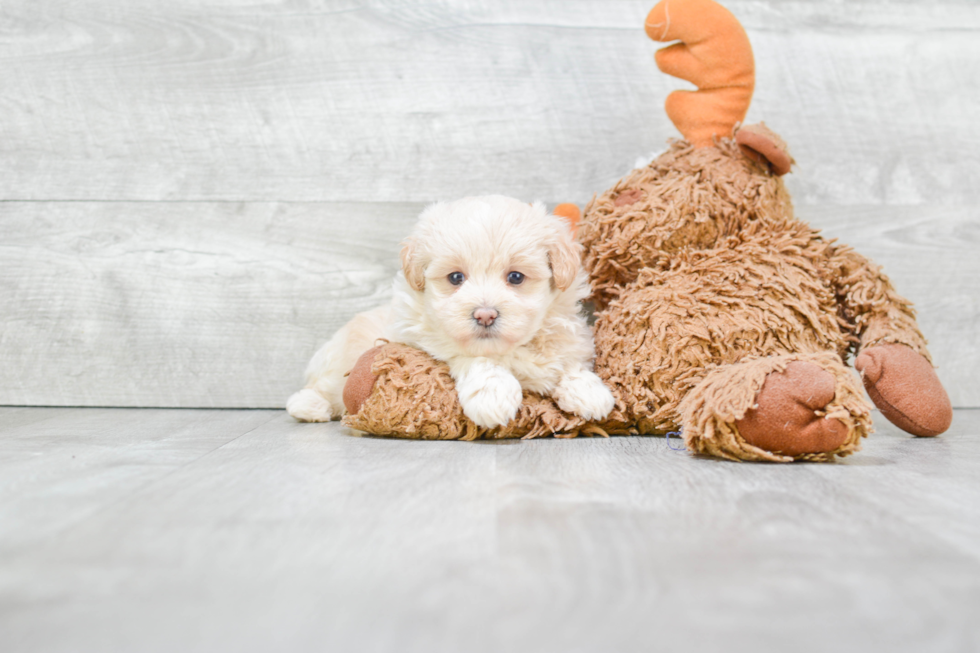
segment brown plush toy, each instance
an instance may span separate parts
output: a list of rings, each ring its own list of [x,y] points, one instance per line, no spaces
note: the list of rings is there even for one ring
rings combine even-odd
[[[680,41],[657,52],[657,64],[663,71],[695,83],[699,91],[677,91],[667,99],[667,113],[685,137],[643,169],[637,169],[590,202],[578,227],[597,312],[595,370],[618,398],[614,412],[602,423],[588,423],[557,408],[552,401],[529,393],[516,419],[501,429],[481,429],[463,415],[446,365],[404,345],[386,344],[364,355],[348,380],[346,425],[372,433],[427,439],[461,439],[593,434],[658,434],[681,430],[689,451],[735,460],[775,461],[828,460],[854,452],[871,427],[870,411],[854,372],[844,364],[851,355],[873,402],[890,421],[912,434],[931,437],[948,429],[952,415],[950,402],[935,373],[910,303],[898,295],[877,266],[846,246],[824,240],[815,229],[796,219],[781,177],[793,163],[782,140],[763,125],[740,128],[754,87],[754,63],[747,35],[732,14],[711,0],[662,0],[645,21],[647,34],[656,41]],[[564,204],[556,212],[577,221],[577,208]]]

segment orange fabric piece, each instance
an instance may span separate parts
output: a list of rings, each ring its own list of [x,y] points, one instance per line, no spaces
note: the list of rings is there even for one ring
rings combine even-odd
[[[576,232],[581,216],[580,210],[576,204],[570,203],[563,203],[556,206],[553,211],[554,215],[564,218],[569,224],[572,234]]]
[[[668,96],[665,106],[668,116],[685,138],[697,147],[710,147],[716,138],[731,137],[736,124],[743,120],[748,110],[754,88],[754,58],[747,34],[736,18],[726,9],[712,0],[661,0],[646,17],[645,29],[648,36],[657,42],[681,41],[656,52],[656,62],[662,72],[695,83],[699,91],[675,91]]]

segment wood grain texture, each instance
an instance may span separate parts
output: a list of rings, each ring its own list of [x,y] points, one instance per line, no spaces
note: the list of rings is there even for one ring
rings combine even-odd
[[[642,34],[642,20],[652,1],[434,1],[146,2],[9,0],[0,11],[0,176],[0,199],[339,201],[423,201],[494,191],[530,199],[582,202],[611,183],[638,157],[657,150],[676,133],[661,108],[668,92],[684,84],[657,72],[651,58],[657,46]],[[759,86],[748,121],[764,120],[788,140],[802,172],[791,184],[799,200],[807,203],[978,204],[980,133],[974,113],[980,97],[980,6],[968,0],[919,3],[878,0],[862,2],[743,0],[726,3],[745,24],[756,50]]]
[[[0,490],[0,519],[3,535],[0,544],[4,556],[30,549],[83,521],[114,503],[274,418],[266,411],[194,411],[148,410],[137,413],[111,409],[23,409],[14,415],[0,415],[3,435],[0,444],[5,475]]]
[[[390,297],[390,285],[398,264],[398,245],[418,213],[418,205],[179,203],[0,203],[0,222],[5,238],[0,247],[0,287],[8,300],[0,332],[0,404],[159,406],[280,406],[302,383],[303,369],[313,350],[355,313],[380,305]]]
[[[838,464],[751,465],[693,458],[659,438],[619,438],[490,443],[424,442],[355,437],[337,424],[296,424],[282,412],[70,409],[7,409],[0,412],[0,644],[3,651],[269,651],[527,652],[691,650],[809,651],[972,651],[980,644],[980,419],[980,411],[957,411],[950,433],[934,439],[913,439],[884,424],[866,443],[864,451]],[[30,421],[4,422],[11,410]]]
[[[273,0],[9,1],[0,6],[0,286],[5,314],[0,326],[0,403],[41,405],[278,406],[298,384],[303,366],[316,347],[354,313],[386,300],[399,242],[424,202],[483,192],[583,203],[676,135],[662,109],[664,97],[682,84],[657,72],[641,24],[651,2],[636,0],[519,1]],[[750,31],[758,65],[758,86],[749,121],[764,120],[787,139],[799,164],[787,181],[800,213],[884,264],[901,292],[914,300],[955,406],[980,406],[977,285],[980,130],[973,111],[980,100],[980,6],[971,0],[852,0],[734,0],[726,3]]]
[[[0,202],[0,226],[6,238],[0,245],[0,288],[10,303],[0,329],[0,404],[47,405],[217,407],[278,407],[301,385],[303,369],[317,347],[352,315],[388,301],[392,276],[398,268],[397,250],[422,204],[214,203],[26,203]],[[980,225],[972,210],[953,207],[800,207],[799,215],[884,265],[899,291],[917,304],[920,322],[955,407],[980,406],[980,342],[977,335],[980,318],[976,279],[980,278]]]

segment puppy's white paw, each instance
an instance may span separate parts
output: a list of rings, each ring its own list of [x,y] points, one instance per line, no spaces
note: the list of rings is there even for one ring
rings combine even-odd
[[[596,374],[586,369],[564,375],[552,395],[562,410],[576,414],[587,420],[593,420],[605,418],[612,410],[615,404],[614,398],[611,392]]]
[[[523,394],[520,384],[510,372],[487,361],[481,361],[473,364],[464,376],[457,379],[456,384],[457,392],[465,415],[481,427],[492,428],[506,424],[515,417],[522,402]]]
[[[298,421],[307,422],[324,422],[332,420],[333,413],[330,403],[321,395],[311,388],[306,388],[295,393],[288,399],[286,407],[288,413]]]

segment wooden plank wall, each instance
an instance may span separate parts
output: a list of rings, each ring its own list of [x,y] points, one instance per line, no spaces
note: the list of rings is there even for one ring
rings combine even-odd
[[[425,202],[489,191],[548,201],[585,201],[677,135],[661,108],[668,91],[686,85],[657,72],[641,23],[654,0],[275,0],[4,0],[0,13],[0,404],[241,407],[277,407],[301,381],[301,372],[313,350],[353,313],[384,301],[397,261],[396,246]],[[955,406],[980,407],[980,120],[980,6],[972,0],[732,0],[725,4],[743,21],[755,47],[759,82],[748,122],[764,121],[788,140],[799,166],[787,180],[801,216],[883,263],[902,293],[914,300]]]

